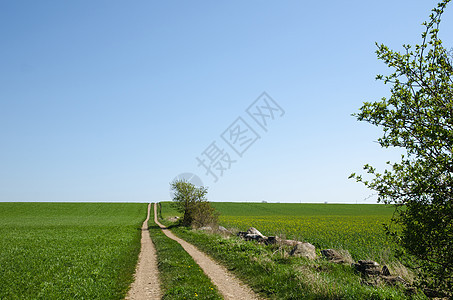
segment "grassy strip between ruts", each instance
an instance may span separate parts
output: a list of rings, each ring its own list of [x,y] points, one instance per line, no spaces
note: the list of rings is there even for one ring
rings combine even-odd
[[[266,246],[251,242],[245,242],[235,237],[225,238],[218,235],[213,235],[180,227],[175,227],[171,230],[180,237],[193,244],[222,263],[256,291],[272,299],[426,299],[422,293],[414,295],[406,295],[404,288],[381,285],[376,287],[364,285],[360,277],[352,269],[349,265],[340,265],[331,263],[323,259],[312,261],[301,258],[288,256],[282,249],[275,245]]]
[[[149,232],[156,249],[158,262],[158,267],[160,276],[163,299],[222,299],[217,289],[206,275],[193,259],[182,247],[179,243],[167,237],[162,231],[154,222],[154,216],[153,209],[151,209],[151,215],[149,223]]]

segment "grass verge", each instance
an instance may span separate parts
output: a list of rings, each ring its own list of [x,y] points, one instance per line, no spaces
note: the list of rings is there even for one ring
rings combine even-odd
[[[149,223],[149,232],[156,249],[158,262],[158,268],[160,273],[161,287],[163,296],[162,299],[222,299],[217,289],[206,275],[193,259],[182,247],[179,243],[167,237],[162,231],[154,222],[154,218],[153,209],[151,209],[151,215]]]
[[[223,264],[256,291],[271,299],[426,299],[423,294],[407,295],[402,287],[378,286],[377,287],[364,285],[361,277],[356,274],[349,265],[342,265],[334,264],[322,259],[311,261],[302,258],[288,256],[286,251],[281,247],[274,245],[265,246],[254,242],[246,242],[235,237],[225,238],[218,235],[207,234],[199,231],[194,231],[181,227],[175,227],[171,230],[180,237],[193,244]]]

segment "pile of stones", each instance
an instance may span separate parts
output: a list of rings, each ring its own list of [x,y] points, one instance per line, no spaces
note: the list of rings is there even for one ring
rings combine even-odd
[[[380,283],[384,283],[390,285],[402,284],[407,287],[409,286],[405,280],[399,276],[392,276],[388,267],[384,265],[381,269],[380,265],[376,262],[371,260],[360,260],[356,263],[352,263],[352,267],[358,272],[366,279],[365,282],[370,285],[379,285]]]
[[[322,256],[326,259],[334,263],[341,264],[351,264],[352,268],[361,275],[365,284],[372,285],[378,285],[382,283],[390,285],[402,284],[408,288],[409,288],[409,284],[404,279],[399,276],[392,276],[387,266],[383,265],[382,269],[377,262],[370,260],[359,260],[357,263],[353,262],[350,256],[346,256],[333,249],[326,249],[321,251]],[[318,258],[315,246],[307,242],[303,242],[299,241],[282,239],[276,236],[271,236],[267,237],[255,228],[251,227],[246,231],[237,233],[238,236],[247,241],[255,241],[260,243],[285,245],[293,247],[289,254],[292,256],[304,257],[313,260]]]

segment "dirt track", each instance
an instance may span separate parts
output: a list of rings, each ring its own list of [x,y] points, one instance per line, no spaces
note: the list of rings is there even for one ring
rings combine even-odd
[[[126,298],[126,299],[131,300],[161,299],[160,282],[159,283],[158,273],[156,251],[150,237],[148,229],[148,220],[149,220],[151,204],[149,204],[148,207],[147,217],[142,226],[141,249],[138,260],[135,276],[135,280],[130,289]]]
[[[196,247],[177,237],[164,226],[157,221],[157,207],[154,203],[154,220],[162,229],[165,235],[181,244],[182,247],[192,256],[195,261],[202,269],[216,286],[224,298],[234,300],[241,299],[246,300],[251,299],[260,299],[251,289],[243,284],[236,278],[224,267],[218,264],[206,255],[197,249]]]

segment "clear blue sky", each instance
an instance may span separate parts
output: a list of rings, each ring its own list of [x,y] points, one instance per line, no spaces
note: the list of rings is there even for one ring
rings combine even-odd
[[[366,162],[383,168],[383,162],[396,157],[395,151],[380,149],[375,142],[381,131],[365,123],[359,123],[351,115],[367,100],[376,100],[389,95],[389,87],[374,79],[376,74],[389,72],[375,56],[375,42],[384,43],[394,49],[401,49],[402,43],[420,43],[421,24],[437,1],[257,1],[0,1],[0,201],[120,201],[143,202],[169,199],[169,181],[182,172],[196,173],[209,188],[208,199],[215,201],[327,202],[373,203],[374,198],[363,200],[372,193],[359,184],[347,179],[350,173],[359,171]],[[222,140],[221,135],[238,117],[242,117],[261,137],[240,157]],[[196,161],[213,141],[236,161],[216,183]],[[270,122],[267,133],[247,115],[246,109],[265,90],[286,113]],[[453,47],[453,8],[450,4],[442,22],[441,35],[447,48]]]

